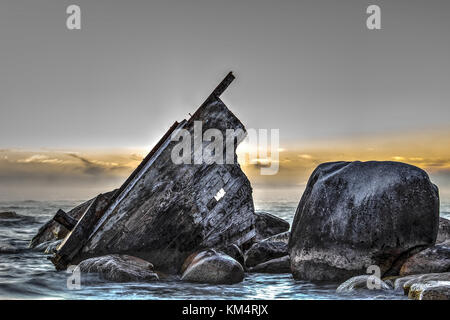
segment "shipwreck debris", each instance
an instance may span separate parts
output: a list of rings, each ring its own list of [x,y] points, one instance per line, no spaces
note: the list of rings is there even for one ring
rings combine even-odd
[[[231,164],[174,164],[171,160],[171,152],[176,142],[170,139],[175,130],[184,129],[194,133],[194,121],[201,121],[203,132],[209,129],[216,129],[225,134],[228,129],[245,131],[245,127],[219,98],[235,78],[231,71],[189,119],[174,123],[171,127],[124,183],[109,199],[100,196],[91,202],[74,227],[64,219],[59,219],[71,229],[51,259],[57,269],[64,269],[70,264],[76,264],[85,259],[110,254],[125,254],[135,256],[152,262],[157,270],[172,273],[179,272],[185,259],[192,253],[211,248],[221,249],[233,244],[241,246],[252,241],[255,236],[255,218],[251,184],[237,162],[236,148],[246,135],[235,136],[234,155],[235,161]],[[200,147],[204,149],[208,143],[203,141]]]

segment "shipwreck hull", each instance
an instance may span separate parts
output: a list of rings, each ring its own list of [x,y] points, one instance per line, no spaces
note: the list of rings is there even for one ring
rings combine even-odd
[[[194,121],[202,121],[202,132],[211,129],[219,129],[225,138],[227,129],[240,130],[245,133],[245,127],[218,97],[234,78],[230,73],[191,118],[175,124],[161,140],[105,206],[100,209],[88,219],[83,216],[58,249],[52,260],[58,269],[64,268],[87,258],[116,253],[137,256],[153,263],[156,270],[172,273],[178,273],[186,257],[192,253],[207,248],[221,248],[233,243],[240,245],[252,240],[255,235],[254,219],[255,219],[251,184],[238,164],[235,149],[244,136],[237,136],[233,147],[234,163],[230,164],[174,164],[171,159],[172,148],[180,142],[171,140],[171,134],[179,129],[187,129],[194,138]],[[226,193],[217,201],[216,196],[222,190]],[[192,141],[192,147],[192,160],[195,149]],[[203,150],[210,142],[203,142]],[[224,160],[226,150],[224,146]]]

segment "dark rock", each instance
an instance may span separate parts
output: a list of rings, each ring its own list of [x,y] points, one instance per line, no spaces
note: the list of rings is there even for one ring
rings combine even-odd
[[[439,222],[439,228],[438,235],[436,240],[436,244],[438,244],[450,240],[450,220],[440,217]]]
[[[260,241],[271,236],[288,231],[290,227],[289,223],[282,219],[269,213],[263,212],[255,212],[255,222],[256,236],[255,241]]]
[[[18,218],[19,216],[16,212],[10,211],[6,212],[0,212],[0,219],[9,219]]]
[[[402,267],[400,271],[400,276],[405,276],[415,274],[435,273],[450,272],[450,241],[438,244],[430,248],[424,250],[412,256],[406,260]]]
[[[284,256],[288,255],[288,245],[286,241],[287,238],[285,234],[281,234],[281,236],[277,235],[273,237],[270,237],[254,244],[249,250],[245,252],[245,265],[248,267],[254,267],[257,265],[273,259],[280,258]]]
[[[200,252],[196,255],[191,260],[183,274],[181,279],[185,281],[216,284],[234,284],[242,281],[244,277],[244,270],[240,263],[229,256],[212,249]]]
[[[153,265],[147,261],[133,256],[112,254],[104,256],[92,258],[82,261],[78,266],[81,272],[90,273],[97,273],[103,279],[115,282],[133,282],[154,281],[159,280],[158,275],[153,270]]]
[[[265,262],[259,264],[254,267],[250,268],[248,271],[252,273],[269,273],[276,274],[287,273],[291,273],[290,266],[290,260],[289,256],[282,256],[284,257],[269,260]]]
[[[430,182],[428,175],[422,170],[411,165],[395,162],[360,162],[338,162],[321,164],[312,174],[297,209],[292,227],[289,245],[292,272],[295,279],[320,280],[340,280],[366,273],[367,266],[376,265],[380,267],[382,277],[397,274],[404,261],[410,256],[434,244],[437,235],[439,216],[439,201],[438,188]]]

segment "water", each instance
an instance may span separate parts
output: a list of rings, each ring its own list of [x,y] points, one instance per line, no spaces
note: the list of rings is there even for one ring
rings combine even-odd
[[[295,281],[290,274],[273,275],[267,274],[247,274],[245,280],[241,283],[233,285],[213,285],[185,283],[174,278],[152,283],[130,283],[120,284],[96,281],[84,281],[86,276],[82,275],[82,288],[78,290],[67,290],[68,273],[62,271],[57,272],[45,254],[26,249],[30,240],[41,225],[51,218],[58,209],[68,210],[83,201],[22,201],[18,202],[0,202],[0,212],[9,211],[15,211],[19,216],[7,219],[0,219],[0,299],[406,299],[402,294],[391,291],[387,292],[359,291],[344,295],[335,293],[338,284],[334,283],[325,284],[302,281]],[[298,203],[285,193],[278,192],[282,195],[273,197],[269,200],[254,201],[256,209],[278,215],[291,223]],[[441,206],[441,215],[450,219],[450,202],[444,202]],[[258,199],[268,199],[262,196]]]

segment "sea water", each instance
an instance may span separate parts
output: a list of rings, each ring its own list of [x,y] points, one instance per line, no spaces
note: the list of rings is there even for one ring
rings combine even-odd
[[[17,213],[17,218],[0,219],[0,299],[184,299],[344,299],[407,299],[401,292],[389,291],[358,290],[345,294],[337,294],[336,289],[340,283],[318,283],[294,280],[290,274],[247,274],[243,282],[232,285],[213,285],[182,282],[175,277],[152,283],[117,283],[94,281],[84,282],[81,274],[81,288],[77,290],[69,290],[67,284],[70,275],[64,271],[56,271],[46,254],[27,249],[29,242],[40,226],[50,219],[58,209],[69,210],[83,201],[0,201],[0,212],[13,211]],[[288,191],[284,192],[279,190],[273,193],[269,191],[259,192],[255,190],[255,210],[268,212],[292,222],[298,202],[298,194],[293,195]],[[450,219],[450,201],[441,201],[441,215]],[[277,196],[269,196],[276,192]]]

